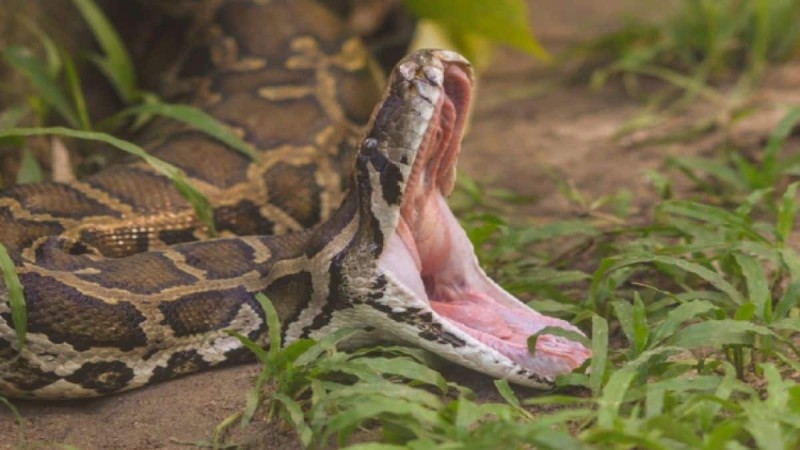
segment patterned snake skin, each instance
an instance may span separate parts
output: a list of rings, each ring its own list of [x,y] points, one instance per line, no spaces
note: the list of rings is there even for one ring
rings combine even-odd
[[[110,167],[97,174],[72,183],[44,183],[14,187],[0,193],[0,240],[10,252],[24,289],[29,317],[26,346],[18,349],[5,286],[0,279],[0,395],[33,398],[72,398],[104,395],[149,384],[219,364],[249,359],[249,352],[225,330],[233,330],[265,346],[269,345],[263,313],[253,294],[263,292],[275,303],[287,340],[322,336],[342,326],[368,326],[372,336],[412,342],[468,367],[530,386],[549,387],[555,376],[579,365],[590,355],[583,346],[554,337],[526,364],[495,348],[457,324],[415,288],[422,281],[405,282],[405,270],[396,266],[415,263],[392,248],[408,226],[423,254],[425,247],[417,230],[452,226],[440,224],[430,228],[415,208],[431,183],[446,196],[451,190],[463,119],[469,106],[471,75],[467,61],[452,52],[422,51],[405,58],[393,71],[380,103],[382,80],[360,42],[349,36],[335,17],[313,2],[301,0],[226,1],[216,9],[206,31],[211,38],[211,63],[190,102],[224,123],[258,151],[254,161],[201,132],[172,123],[152,126],[143,145],[153,155],[179,167],[212,204],[214,224],[223,237],[212,239],[187,202],[166,178],[144,163],[135,161]],[[503,301],[553,325],[574,329],[570,324],[531,311],[489,281]],[[424,277],[430,257],[417,255],[418,277]]]

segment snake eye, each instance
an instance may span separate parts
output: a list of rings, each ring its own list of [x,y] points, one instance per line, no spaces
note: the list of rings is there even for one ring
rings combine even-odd
[[[76,241],[68,244],[65,249],[66,253],[73,255],[81,255],[90,253],[88,246],[84,243],[80,241]]]

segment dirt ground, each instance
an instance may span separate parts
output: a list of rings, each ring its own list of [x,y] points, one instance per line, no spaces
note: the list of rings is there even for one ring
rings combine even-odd
[[[572,180],[577,187],[595,198],[624,188],[632,192],[640,213],[655,195],[643,178],[644,169],[660,169],[667,155],[703,153],[725,136],[713,134],[691,144],[635,145],[647,137],[713,114],[700,104],[689,114],[670,120],[654,130],[615,140],[614,134],[624,122],[640,112],[642,105],[613,87],[594,93],[583,84],[557,83],[541,90],[542,81],[560,80],[560,75],[513,51],[501,50],[480,83],[472,125],[463,145],[460,172],[485,183],[533,196],[535,201],[523,210],[544,221],[568,217],[573,213],[560,195],[550,173]],[[25,422],[23,439],[11,413],[0,406],[0,449],[23,448],[57,448],[64,443],[83,449],[171,449],[207,439],[218,422],[244,407],[244,395],[258,369],[255,365],[245,365],[198,374],[133,392],[97,400],[52,403],[14,401]],[[551,49],[610,29],[621,22],[627,10],[642,14],[645,8],[641,3],[622,0],[599,2],[591,0],[572,1],[540,0],[531,1],[530,16],[537,35]],[[800,104],[800,65],[774,68],[758,97],[763,104]],[[740,124],[733,133],[737,139],[758,141],[780,118],[779,107],[761,111]],[[494,388],[488,378],[456,367],[443,367],[447,377],[472,387],[482,399],[496,400]],[[259,448],[282,449],[301,448],[290,433],[269,427],[258,434]],[[649,10],[650,16],[664,12]],[[642,2],[651,6],[663,3]]]

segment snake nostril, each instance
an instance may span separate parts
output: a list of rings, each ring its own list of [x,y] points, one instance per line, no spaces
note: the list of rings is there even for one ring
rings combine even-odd
[[[361,148],[362,148],[362,153],[366,155],[366,156],[370,156],[377,152],[379,144],[378,140],[372,137],[368,137],[363,140]]]

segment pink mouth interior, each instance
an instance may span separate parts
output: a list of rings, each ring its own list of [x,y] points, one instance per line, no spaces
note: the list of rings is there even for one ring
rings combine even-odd
[[[460,149],[460,142],[470,101],[471,79],[458,65],[452,64],[445,68],[444,91],[415,162],[407,184],[397,231],[390,237],[388,246],[381,259],[381,265],[414,294],[427,302],[439,318],[454,325],[473,338],[523,367],[547,377],[569,372],[583,363],[592,353],[579,343],[560,337],[549,335],[539,336],[534,357],[527,351],[527,338],[545,327],[558,327],[580,332],[577,328],[562,320],[545,316],[533,311],[490,280],[479,266],[471,244],[447,205],[445,198],[452,190],[455,177],[455,162]]]

